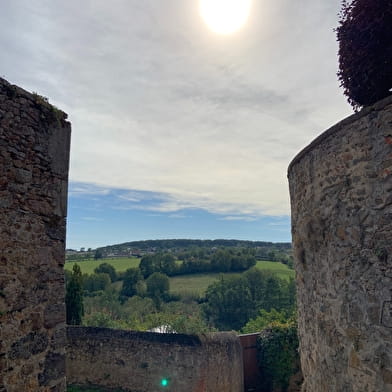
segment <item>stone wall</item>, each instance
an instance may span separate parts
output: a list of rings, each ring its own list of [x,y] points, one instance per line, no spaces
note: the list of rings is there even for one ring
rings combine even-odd
[[[65,391],[65,319],[63,266],[64,262],[65,226],[70,127],[65,114],[47,103],[45,99],[35,94],[30,94],[0,78],[0,375],[0,392]]]
[[[392,391],[392,96],[373,106],[365,109],[341,122],[324,133],[294,159],[289,168],[289,177],[292,211],[292,229],[297,277],[301,362],[305,380],[303,390],[309,392],[331,392]]]
[[[152,392],[166,390],[178,392],[243,392],[242,348],[238,338],[234,333],[220,333],[196,336],[125,331],[102,328],[82,327],[67,327],[68,344],[67,349],[67,383],[78,385],[98,385],[110,389],[120,388],[125,391],[140,392]],[[165,388],[160,385],[162,379],[168,379],[168,386]]]

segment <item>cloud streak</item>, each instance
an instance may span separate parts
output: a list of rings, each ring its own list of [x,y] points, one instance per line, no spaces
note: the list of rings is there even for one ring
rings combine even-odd
[[[116,208],[147,209],[153,212],[175,213],[184,209],[204,209],[230,218],[289,214],[289,206],[286,168],[296,152],[322,131],[347,114],[350,110],[338,88],[336,77],[336,43],[332,28],[336,26],[340,1],[308,0],[295,4],[287,0],[280,2],[255,1],[249,26],[238,34],[224,38],[212,34],[206,29],[197,12],[197,1],[171,0],[116,0],[109,3],[102,0],[81,4],[77,1],[41,0],[33,4],[27,0],[3,0],[0,18],[0,46],[9,54],[3,58],[3,72],[11,81],[49,97],[51,101],[69,113],[73,126],[70,179],[76,183],[92,183],[81,188],[71,188],[71,194],[98,192],[109,194],[111,189],[125,190]],[[152,198],[149,203],[143,203],[148,196]]]

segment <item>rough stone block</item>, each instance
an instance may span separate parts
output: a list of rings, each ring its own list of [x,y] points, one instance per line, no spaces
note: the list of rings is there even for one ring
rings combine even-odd
[[[70,131],[70,125],[66,120],[66,115],[35,94],[30,94],[0,78],[0,355],[0,391],[15,392],[34,392],[65,391],[65,319],[63,266],[65,255],[65,223]],[[59,338],[63,329],[63,339]]]
[[[305,379],[303,392],[379,392],[392,391],[391,365],[392,361],[392,247],[392,135],[392,96],[338,123],[319,137],[295,157],[290,165],[288,174],[290,186],[293,244],[297,282],[301,363]]]

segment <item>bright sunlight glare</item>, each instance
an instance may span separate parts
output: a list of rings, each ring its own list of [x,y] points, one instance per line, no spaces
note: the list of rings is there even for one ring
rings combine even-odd
[[[213,32],[224,35],[234,33],[244,26],[248,19],[250,12],[252,0],[199,0],[199,8],[201,16],[207,25]]]

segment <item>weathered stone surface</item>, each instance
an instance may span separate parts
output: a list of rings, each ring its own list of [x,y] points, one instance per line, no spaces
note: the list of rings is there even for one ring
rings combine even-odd
[[[64,368],[65,338],[64,276],[62,267],[64,263],[65,223],[70,127],[65,114],[48,104],[43,98],[11,85],[0,77],[0,374],[0,392],[65,391],[65,372]]]
[[[100,328],[71,327],[67,326],[67,382],[71,384],[86,385],[91,384],[99,385],[111,389],[119,388],[132,392],[156,392],[161,391],[160,381],[166,377],[169,381],[169,390],[179,392],[243,392],[243,374],[242,347],[238,338],[234,333],[220,333],[197,336],[193,336],[178,334],[167,334],[134,332]]]
[[[392,300],[392,98],[390,97],[348,118],[324,133],[294,159],[289,168],[289,176],[292,212],[292,230],[297,278],[301,363],[305,379],[303,391],[312,392],[392,392],[392,310],[390,305]]]

